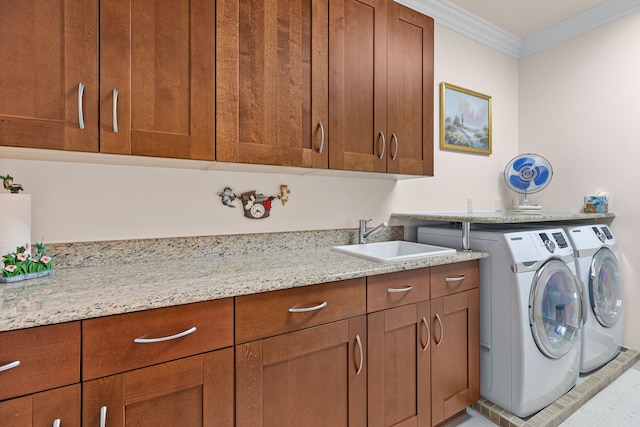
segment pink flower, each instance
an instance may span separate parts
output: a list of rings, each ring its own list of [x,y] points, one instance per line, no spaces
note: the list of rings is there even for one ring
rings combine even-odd
[[[51,261],[51,257],[48,256],[44,256],[40,258],[40,261],[45,264],[49,263]]]
[[[10,273],[14,271],[16,268],[16,266],[14,265],[7,265],[9,266],[5,266],[5,270]]]
[[[21,254],[17,254],[16,256],[19,261],[26,261],[28,256],[28,254],[26,253],[19,253]]]
[[[29,242],[26,242],[23,246],[23,247],[25,251],[29,251],[30,250],[30,246],[31,247]]]

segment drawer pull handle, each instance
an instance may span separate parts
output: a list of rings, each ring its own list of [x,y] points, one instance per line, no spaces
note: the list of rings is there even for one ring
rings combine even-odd
[[[155,343],[167,341],[177,339],[186,336],[195,332],[197,327],[193,327],[189,329],[174,335],[164,337],[154,338],[138,338],[134,339],[134,343],[140,343],[144,344],[149,343]]]
[[[78,89],[78,111],[79,127],[81,130],[85,128],[85,125],[83,115],[83,95],[85,87],[84,83],[80,81]]]
[[[422,319],[422,323],[424,326],[427,332],[427,337],[426,344],[423,346],[422,351],[426,351],[428,349],[430,342],[430,332],[429,325],[425,317],[423,315]]]
[[[100,427],[106,427],[106,426],[107,406],[102,406],[100,410]]]
[[[438,321],[440,329],[440,340],[436,342],[436,347],[439,347],[443,340],[444,333],[443,324],[439,314],[436,314],[436,320]]]
[[[114,88],[113,91],[113,97],[112,95],[113,101],[113,132],[115,133],[119,133],[118,126],[117,110],[118,96],[119,92],[117,88]]]
[[[398,152],[398,139],[395,133],[392,133],[392,140],[396,141],[395,142],[395,149],[393,154],[391,160],[395,160]]]
[[[462,281],[466,279],[466,274],[463,274],[458,277],[446,277],[445,280],[447,282],[457,282]]]
[[[409,285],[404,288],[388,288],[387,291],[389,293],[400,293],[407,292],[411,291],[414,287],[413,285]]]
[[[61,423],[61,420],[59,419],[55,419],[53,425],[53,427],[60,427]]]
[[[382,148],[380,153],[378,157],[380,158],[378,159],[383,159],[384,153],[385,153],[386,141],[384,133],[381,131],[378,133],[382,140]]]
[[[327,301],[322,302],[322,303],[315,306],[302,308],[298,308],[292,307],[287,310],[291,313],[296,313],[309,312],[319,310],[326,307],[328,305]]]
[[[14,368],[20,365],[20,362],[21,361],[17,360],[10,363],[0,366],[0,372],[9,370],[10,369]]]
[[[321,141],[318,153],[321,154],[323,153],[323,149],[325,141],[325,132],[324,127],[322,121],[319,122],[319,126],[321,133]]]
[[[358,345],[359,353],[359,364],[355,375],[359,375],[362,369],[364,360],[363,357],[363,348],[360,336],[356,334],[356,344]]]

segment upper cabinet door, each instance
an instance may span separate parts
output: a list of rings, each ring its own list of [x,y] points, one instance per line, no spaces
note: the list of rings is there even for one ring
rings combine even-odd
[[[386,121],[387,71],[387,0],[331,0],[330,5],[330,98],[330,169],[386,172],[387,128]]]
[[[433,75],[434,59],[433,19],[396,3],[390,0],[388,14],[388,134],[387,171],[393,173],[423,175],[433,175],[433,163],[434,79]]]
[[[100,4],[100,152],[209,160],[214,159],[215,129],[215,0],[103,0]]]
[[[328,159],[328,43],[328,0],[217,0],[217,81],[216,86],[217,108],[216,130],[217,134],[216,161],[327,168]]]
[[[0,5],[0,145],[41,148],[92,151],[98,151],[98,120],[97,113],[98,97],[97,62],[97,0],[1,0]]]

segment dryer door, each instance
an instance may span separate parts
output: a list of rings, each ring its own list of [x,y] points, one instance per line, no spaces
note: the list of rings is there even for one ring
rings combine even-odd
[[[535,274],[530,292],[529,305],[529,319],[534,340],[540,351],[548,357],[556,359],[564,356],[573,348],[582,326],[583,314],[582,294],[577,278],[564,261],[552,259],[543,264]]]
[[[616,324],[622,313],[622,290],[621,277],[618,259],[610,249],[603,247],[594,256],[592,260],[588,289],[593,312],[598,322],[605,327],[611,327]]]

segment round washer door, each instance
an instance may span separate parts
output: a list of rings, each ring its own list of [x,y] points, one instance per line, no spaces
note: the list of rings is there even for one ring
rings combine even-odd
[[[529,321],[534,340],[540,351],[548,357],[556,359],[563,357],[573,348],[576,341],[582,325],[583,313],[582,294],[578,280],[566,263],[558,259],[551,259],[542,265],[535,274],[530,292],[529,305]]]
[[[588,286],[592,310],[598,322],[605,327],[610,327],[614,326],[620,317],[622,312],[622,288],[621,277],[618,259],[610,249],[603,247],[594,255],[592,260]]]

